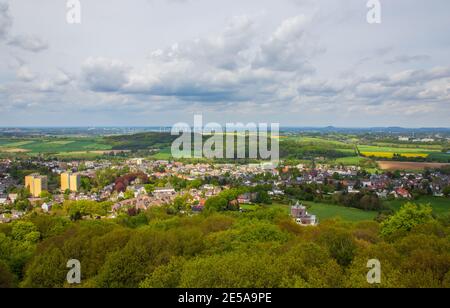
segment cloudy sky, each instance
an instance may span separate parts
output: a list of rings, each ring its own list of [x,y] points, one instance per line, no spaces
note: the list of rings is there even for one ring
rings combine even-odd
[[[373,126],[450,127],[450,0],[380,0],[382,7],[382,24],[367,24],[367,0],[81,0],[81,24],[68,24],[66,20],[66,0],[0,0],[0,126],[32,126],[171,125],[177,122],[192,122],[194,114],[203,114],[206,122],[277,122],[284,126],[322,126],[331,125],[349,127]]]

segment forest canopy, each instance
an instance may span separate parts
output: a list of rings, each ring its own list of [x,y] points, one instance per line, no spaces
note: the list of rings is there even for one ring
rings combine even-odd
[[[372,221],[353,223],[336,220],[325,221],[316,227],[303,227],[298,225],[280,209],[268,207],[249,213],[208,211],[200,215],[186,216],[170,214],[167,208],[153,208],[134,217],[124,217],[114,220],[71,221],[67,218],[47,215],[34,215],[25,220],[8,225],[0,225],[0,287],[76,287],[66,282],[68,259],[78,259],[81,263],[82,287],[110,287],[114,288],[137,287],[147,288],[172,287],[290,287],[450,287],[450,234],[449,219],[435,219],[427,208],[409,204],[382,223]],[[366,280],[368,259],[379,259],[382,265],[382,283],[378,285],[369,285]]]

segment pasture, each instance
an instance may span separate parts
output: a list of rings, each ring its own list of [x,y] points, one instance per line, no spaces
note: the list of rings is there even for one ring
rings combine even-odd
[[[18,153],[41,154],[52,153],[56,154],[60,153],[77,152],[104,151],[110,150],[111,146],[101,142],[101,139],[93,138],[30,138],[22,140],[14,139],[1,139],[0,144],[0,152],[7,153]]]
[[[413,201],[398,199],[389,201],[385,201],[385,205],[389,208],[395,211],[400,210],[401,206],[408,202],[419,204],[426,204],[430,205],[433,209],[433,213],[437,216],[443,216],[450,215],[450,198],[437,197],[425,196]]]
[[[335,205],[305,201],[302,205],[309,206],[308,213],[312,214],[317,216],[320,221],[339,218],[345,221],[355,222],[362,221],[374,220],[377,216],[379,212],[369,211],[365,211],[358,209]],[[281,204],[275,204],[274,206],[279,207],[290,213],[290,206]]]

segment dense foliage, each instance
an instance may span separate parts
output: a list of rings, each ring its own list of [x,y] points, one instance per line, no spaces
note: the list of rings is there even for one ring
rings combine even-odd
[[[167,208],[155,208],[136,216],[110,220],[94,220],[73,222],[60,216],[33,215],[26,220],[7,225],[0,225],[0,287],[72,287],[65,282],[67,271],[66,264],[69,259],[77,259],[81,261],[82,287],[333,287],[370,287],[366,280],[367,260],[377,258],[382,263],[382,282],[381,287],[450,287],[450,226],[448,220],[437,220],[431,216],[428,208],[409,204],[381,224],[374,222],[351,223],[331,220],[311,228],[298,226],[279,208],[263,207],[259,210],[247,213],[231,212],[218,213],[213,208],[200,215],[190,216],[170,215]]]

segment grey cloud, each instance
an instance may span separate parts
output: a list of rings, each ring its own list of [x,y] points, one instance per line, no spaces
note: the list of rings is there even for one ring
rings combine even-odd
[[[426,70],[424,69],[418,70],[409,70],[394,74],[387,78],[386,85],[393,86],[403,85],[404,86],[420,85],[431,81],[450,77],[450,67],[438,67]]]
[[[177,112],[181,118],[195,111],[217,113],[220,120],[242,113],[253,119],[265,113],[294,125],[303,124],[365,125],[370,121],[380,126],[391,120],[395,126],[409,124],[407,115],[421,115],[427,122],[447,124],[450,113],[450,100],[448,42],[436,29],[447,29],[450,23],[446,13],[450,7],[448,0],[436,0],[434,5],[418,4],[419,0],[401,0],[386,3],[383,8],[386,13],[382,25],[368,25],[365,21],[366,5],[357,0],[349,0],[345,7],[337,0],[330,0],[230,1],[191,0],[184,4],[167,5],[167,0],[152,0],[152,6],[144,0],[139,0],[132,6],[121,1],[112,1],[107,9],[97,0],[89,1],[85,8],[88,12],[81,25],[66,26],[56,0],[44,1],[33,16],[26,12],[31,3],[26,0],[17,0],[0,6],[0,67],[2,79],[0,85],[0,109],[9,109],[8,123],[19,124],[57,119],[64,124],[67,119],[85,126],[87,117],[96,125],[102,124],[101,115],[108,113],[108,125],[115,121],[134,124],[144,112],[157,110],[166,113],[165,117],[155,116],[147,121],[171,122]],[[60,116],[28,118],[31,110],[47,111]],[[30,32],[48,40],[46,52],[36,53],[46,47],[43,39],[25,40]],[[124,110],[131,110],[128,120],[123,119]],[[342,122],[334,122],[343,115],[347,115]],[[104,19],[106,11],[115,15]],[[23,114],[18,106],[29,108]],[[21,23],[11,26],[16,18]],[[233,14],[242,15],[230,19]]]
[[[395,58],[388,60],[384,63],[389,64],[407,64],[413,62],[426,61],[431,59],[432,58],[428,55],[416,55],[412,56],[404,55],[399,55],[401,56],[396,56]]]
[[[27,51],[35,52],[39,52],[48,49],[49,46],[48,43],[41,38],[37,36],[33,35],[19,35],[13,37],[8,41],[8,45],[20,48]]]
[[[128,77],[129,67],[120,61],[101,58],[89,58],[84,62],[82,69],[82,82],[85,83],[90,90],[100,92],[111,92],[118,91],[128,82]]]
[[[301,82],[298,88],[298,94],[302,96],[334,97],[346,89],[345,85],[335,85],[330,83],[330,82],[318,80],[306,80],[308,81]]]
[[[9,13],[9,4],[5,2],[0,2],[0,40],[4,39],[8,36],[10,29],[12,25],[12,19]]]
[[[218,35],[175,44],[169,48],[153,51],[146,66],[138,69],[125,69],[124,64],[114,63],[106,59],[91,59],[83,68],[83,80],[91,90],[99,92],[115,92],[130,95],[142,95],[176,97],[182,101],[215,102],[234,102],[254,100],[266,101],[270,95],[274,100],[283,87],[283,84],[295,77],[310,74],[314,69],[308,58],[317,52],[315,44],[308,44],[305,33],[305,24],[310,21],[304,16],[299,16],[285,20],[268,38],[257,37],[254,20],[248,16],[239,16],[232,19],[223,32]],[[332,91],[331,87],[325,91]]]
[[[200,38],[185,42],[177,43],[168,48],[154,51],[151,56],[153,60],[169,62],[172,61],[187,61],[194,62],[198,65],[203,65],[228,70],[233,70],[248,65],[248,59],[251,55],[252,44],[256,43],[253,40],[257,35],[254,21],[248,16],[235,16],[229,22],[225,30],[221,33],[217,35],[204,38]]]
[[[10,16],[9,3],[7,2],[0,2],[0,40],[6,40],[8,45],[20,48],[28,51],[35,52],[39,52],[44,50],[48,48],[48,43],[38,36],[36,35],[23,34],[14,36],[11,35],[11,30],[13,23],[13,19],[11,15]]]
[[[316,45],[312,37],[309,37],[306,32],[306,27],[312,20],[308,17],[303,15],[299,15],[284,21],[267,41],[260,46],[259,52],[255,60],[252,64],[255,67],[259,68],[263,67],[283,71],[301,71],[305,73],[310,73],[314,71],[314,67],[312,66],[310,61],[313,56],[319,54],[323,50]]]

